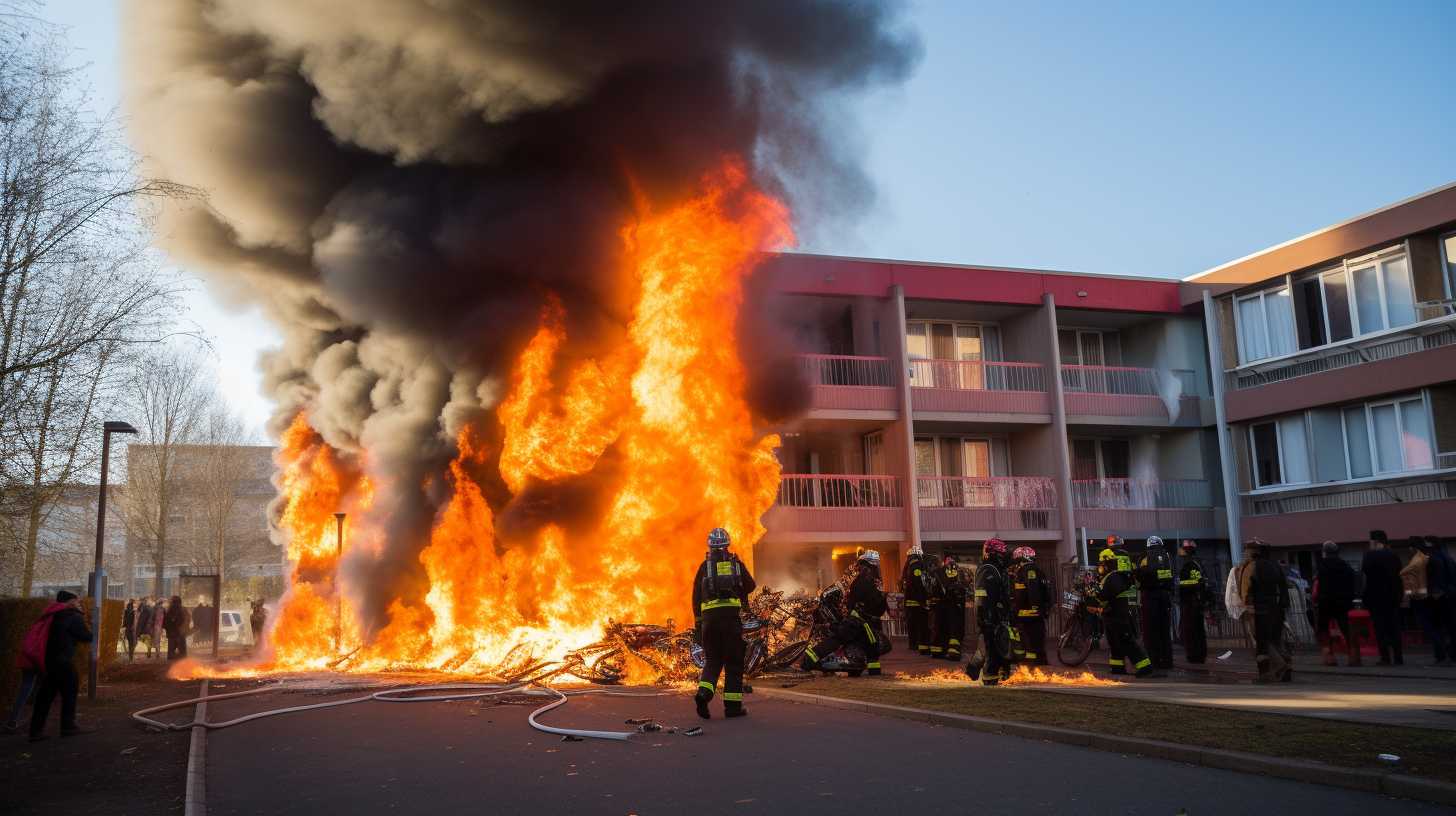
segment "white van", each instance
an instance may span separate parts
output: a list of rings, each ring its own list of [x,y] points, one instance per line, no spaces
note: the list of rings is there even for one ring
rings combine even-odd
[[[223,611],[220,613],[219,628],[220,642],[226,644],[246,644],[252,641],[246,628],[243,615],[240,611]]]

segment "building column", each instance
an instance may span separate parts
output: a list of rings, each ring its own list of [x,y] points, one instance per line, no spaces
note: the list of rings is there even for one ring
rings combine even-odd
[[[1058,333],[1058,322],[1054,297],[1051,292],[1043,293],[1042,300],[1048,331],[1050,364],[1048,368],[1053,429],[1056,436],[1056,450],[1058,505],[1062,536],[1058,551],[1058,560],[1064,562],[1078,555],[1077,538],[1073,502],[1070,458]]]
[[[1205,289],[1202,296],[1216,425],[1231,562],[1237,565],[1242,559],[1242,541],[1240,533],[1240,511],[1237,476],[1235,472],[1235,460],[1230,432],[1226,417],[1224,367],[1222,356],[1221,333],[1215,306],[1209,291]]]
[[[902,460],[905,464],[900,475],[904,482],[903,502],[905,506],[907,538],[907,547],[920,544],[920,521],[918,511],[918,490],[914,449],[913,404],[910,380],[910,364],[906,339],[908,335],[903,287],[894,284],[891,288],[891,295],[894,302],[895,328],[897,334],[891,359],[898,362],[899,369],[898,378],[900,386],[899,406],[901,411],[899,442],[904,446]]]

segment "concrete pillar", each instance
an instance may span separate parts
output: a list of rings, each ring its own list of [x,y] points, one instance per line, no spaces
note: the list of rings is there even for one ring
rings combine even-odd
[[[902,430],[897,441],[904,446],[902,461],[906,463],[900,474],[904,485],[903,498],[906,516],[907,545],[920,544],[920,521],[918,513],[918,487],[916,481],[914,448],[913,407],[910,379],[910,365],[906,340],[907,330],[903,288],[897,284],[890,288],[894,306],[896,338],[891,359],[898,361],[899,369],[898,377],[900,397],[899,402],[901,417],[899,425]]]
[[[1064,562],[1078,554],[1077,533],[1072,501],[1071,466],[1058,335],[1058,322],[1055,302],[1052,293],[1043,293],[1042,300],[1048,329],[1049,355],[1050,364],[1048,370],[1053,429],[1056,436],[1056,452],[1058,504],[1062,536],[1058,550],[1058,560]]]
[[[1232,563],[1237,564],[1242,560],[1242,543],[1240,531],[1240,511],[1237,476],[1234,471],[1236,461],[1234,456],[1231,437],[1226,416],[1224,370],[1220,330],[1215,305],[1209,292],[1205,289],[1202,295],[1216,425],[1227,525]]]

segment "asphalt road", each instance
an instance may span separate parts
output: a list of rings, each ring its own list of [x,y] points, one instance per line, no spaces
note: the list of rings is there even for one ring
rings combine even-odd
[[[868,812],[1150,814],[1258,814],[1306,812],[1368,816],[1448,812],[1434,805],[1188,765],[750,697],[750,718],[730,721],[711,720],[700,737],[663,733],[638,736],[627,742],[570,742],[530,729],[525,718],[531,707],[478,705],[470,702],[393,704],[375,702],[270,718],[211,733],[208,744],[207,803],[210,814],[434,814],[454,812],[504,814],[857,814]],[[572,727],[620,730],[626,717],[651,716],[681,728],[700,724],[686,695],[640,699],[580,698],[545,717],[548,723]],[[209,715],[216,720],[266,708],[305,704],[329,698],[270,694],[213,704]]]

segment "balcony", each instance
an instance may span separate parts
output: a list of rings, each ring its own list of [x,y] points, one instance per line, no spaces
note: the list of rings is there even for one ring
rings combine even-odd
[[[766,516],[765,523],[771,535],[810,540],[900,540],[907,526],[899,478],[886,475],[815,474],[782,474],[777,500]]]
[[[933,477],[917,477],[917,497],[923,534],[977,534],[982,536],[998,533],[1024,531],[1049,531],[1058,528],[1056,490],[1052,479],[1044,477]]]
[[[805,354],[798,357],[800,371],[812,388],[812,410],[835,411],[898,411],[897,381],[894,367],[888,358],[840,355]]]
[[[1246,536],[1256,536],[1277,545],[1316,544],[1324,540],[1363,541],[1369,529],[1385,529],[1394,541],[1412,535],[1443,534],[1456,514],[1456,454],[1445,453],[1437,460],[1442,469],[1397,474],[1351,482],[1318,484],[1266,493],[1245,494],[1240,498],[1243,515],[1241,532]]]
[[[1121,478],[1074,480],[1072,484],[1074,515],[1078,526],[1099,530],[1120,530],[1144,532],[1210,530],[1216,525],[1211,484],[1203,480],[1140,480]]]
[[[1009,415],[1041,415],[1044,421],[1049,418],[1050,404],[1042,365],[1033,363],[978,361],[956,361],[917,359],[910,362],[913,408],[918,411],[944,413],[971,413]]]
[[[1094,417],[1163,422],[1175,421],[1181,425],[1197,425],[1199,420],[1196,403],[1199,391],[1196,373],[1190,370],[1161,371],[1149,368],[1068,365],[1061,367],[1066,413],[1071,417]],[[1170,416],[1167,402],[1178,399],[1181,405],[1176,417]]]
[[[1340,510],[1391,504],[1405,504],[1456,499],[1456,472],[1446,471],[1398,476],[1382,483],[1361,482],[1315,486],[1265,495],[1245,495],[1240,499],[1244,516],[1253,517],[1330,510]],[[1456,454],[1442,454],[1442,460],[1456,467]]]
[[[1448,307],[1419,306],[1417,311],[1423,322],[1330,346],[1311,349],[1273,359],[1253,363],[1225,372],[1226,387],[1231,391],[1241,391],[1312,375],[1401,357],[1419,352],[1456,345],[1456,315],[1447,314]]]

